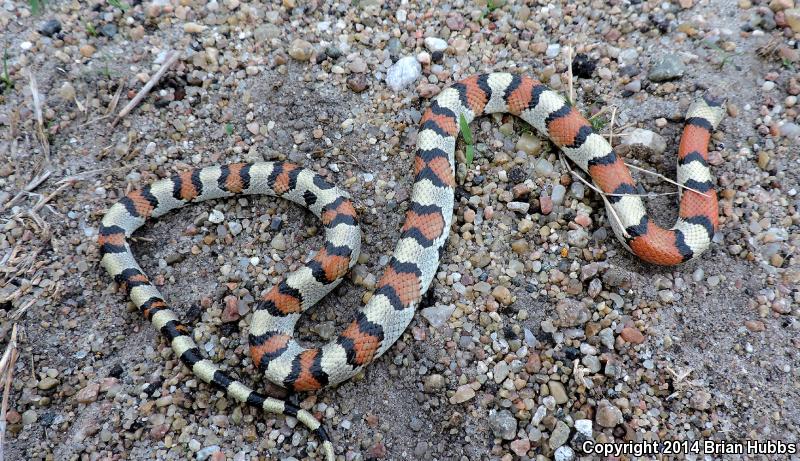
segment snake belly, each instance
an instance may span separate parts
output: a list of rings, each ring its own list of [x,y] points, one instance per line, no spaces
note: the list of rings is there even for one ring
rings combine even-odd
[[[196,169],[157,182],[130,193],[110,208],[101,223],[98,242],[104,267],[144,315],[164,335],[181,361],[205,382],[210,383],[240,402],[271,412],[294,416],[321,438],[326,459],[334,460],[334,449],[320,423],[309,412],[287,402],[259,394],[204,359],[190,334],[137,264],[126,239],[150,217],[157,217],[189,203],[241,194],[263,194],[286,198],[308,208],[321,219],[326,229],[325,245],[303,267],[288,275],[261,297],[254,312],[249,333],[250,356],[270,381],[293,391],[311,391],[343,382],[388,350],[406,329],[423,294],[429,289],[439,264],[453,217],[455,177],[455,149],[461,116],[468,122],[484,114],[510,113],[523,119],[552,141],[602,190],[613,230],[623,245],[639,258],[653,264],[674,265],[696,258],[707,249],[718,226],[718,208],[714,182],[708,168],[708,142],[724,115],[721,104],[704,97],[689,106],[678,152],[677,182],[682,186],[678,220],[670,230],[658,226],[648,217],[629,170],[604,137],[593,132],[590,123],[560,95],[531,77],[502,73],[473,75],[439,92],[422,116],[413,167],[414,182],[399,240],[372,296],[338,337],[319,348],[305,348],[294,339],[293,332],[299,316],[335,287],[357,260],[360,249],[360,234],[355,211],[344,193],[313,172],[289,163],[233,164]]]

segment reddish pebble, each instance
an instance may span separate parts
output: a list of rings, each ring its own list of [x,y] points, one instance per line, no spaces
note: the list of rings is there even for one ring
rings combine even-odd
[[[76,394],[76,400],[80,403],[87,404],[96,401],[99,391],[99,383],[90,383]]]
[[[221,451],[216,451],[211,455],[210,459],[213,461],[225,461],[227,458],[225,454]]]
[[[106,392],[118,383],[118,379],[113,377],[105,377],[107,378],[103,378],[100,382],[100,386],[99,388],[100,392]]]
[[[551,213],[553,209],[553,203],[552,199],[548,196],[540,196],[540,207],[542,214],[547,215]]]
[[[526,196],[530,193],[530,187],[527,185],[523,183],[514,186],[512,190],[514,198],[517,199]]]
[[[170,428],[170,424],[162,424],[153,427],[150,431],[150,435],[152,439],[157,440],[162,440]]]
[[[9,410],[6,414],[6,421],[10,424],[17,424],[21,419],[21,415],[17,412],[13,410]]]
[[[489,206],[484,209],[484,218],[485,220],[489,220],[493,218],[494,214],[494,212],[493,207]]]
[[[765,330],[765,325],[762,321],[754,320],[749,320],[744,322],[747,329],[753,332],[761,332]]]
[[[372,428],[376,428],[379,424],[379,420],[377,416],[373,414],[369,414],[365,415],[364,419],[368,427]]]
[[[240,316],[238,308],[239,301],[237,297],[232,295],[229,295],[224,298],[225,307],[221,317],[222,321],[226,323],[231,322],[238,320]]]
[[[634,344],[640,344],[644,342],[645,338],[643,334],[637,329],[632,327],[626,327],[621,331],[621,336],[626,342]]]
[[[589,216],[582,214],[578,214],[575,219],[575,223],[585,228],[587,228],[591,226],[592,222],[591,218]]]
[[[530,449],[531,445],[529,439],[518,439],[513,441],[510,445],[511,449],[517,456],[521,457],[525,456]]]
[[[432,83],[420,83],[417,89],[417,93],[424,98],[431,98],[437,95],[441,91],[438,86],[437,86]]]
[[[370,448],[368,454],[368,458],[373,459],[383,459],[386,455],[386,448],[382,443],[378,442]]]

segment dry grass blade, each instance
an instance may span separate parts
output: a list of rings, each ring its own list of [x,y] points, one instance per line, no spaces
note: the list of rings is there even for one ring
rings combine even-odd
[[[559,158],[568,171],[576,178],[600,195],[604,202],[612,217],[618,224],[624,237],[629,238],[630,236],[625,229],[625,227],[613,206],[607,198],[608,194],[607,194],[585,179],[575,171],[572,168],[562,154],[559,154]],[[631,195],[629,194],[620,194],[623,195]]]
[[[18,308],[10,314],[10,318],[14,320],[19,320],[28,309],[35,304],[36,300],[35,298],[28,301],[22,306]]]
[[[658,173],[648,170],[625,162],[625,165],[635,170],[648,174],[655,176],[671,184],[675,185],[680,188],[689,190],[708,198],[710,198],[709,195],[698,190],[679,183]]]
[[[38,84],[32,71],[28,71],[30,87],[36,120],[37,122],[37,135],[45,156],[48,165],[50,161],[50,148],[48,139],[45,131],[42,110],[42,103],[40,94],[38,90]]]
[[[572,53],[572,47],[567,47],[567,56],[568,64],[567,62],[568,70],[568,93],[569,101],[571,105],[575,105],[576,96],[574,90],[574,81],[572,65],[573,58]]]
[[[39,210],[46,204],[62,191],[68,187],[70,187],[75,184],[79,180],[74,180],[70,181],[63,182],[59,181],[60,185],[59,187],[47,196],[40,200],[31,210],[35,212]]]
[[[172,65],[178,60],[180,53],[172,51],[168,53],[164,63],[161,67],[151,78],[129,103],[120,111],[112,123],[112,127],[116,126],[119,122],[124,117],[143,100],[150,91]]]
[[[616,111],[616,107],[615,106],[612,108],[612,112],[609,127],[609,133],[608,140],[609,144],[613,146],[613,138],[614,134],[613,131],[615,120]]]
[[[4,205],[4,209],[10,208],[18,200],[24,195],[34,190],[46,180],[51,174],[51,170],[46,170],[39,175],[35,176],[24,188]]]
[[[3,389],[2,405],[0,408],[0,461],[4,461],[4,447],[5,435],[7,424],[7,418],[8,404],[10,393],[10,387],[13,376],[13,372],[14,366],[18,357],[17,344],[17,325],[14,323],[9,343],[0,361],[0,377],[2,377]]]
[[[107,116],[113,113],[116,109],[118,105],[120,98],[122,92],[124,88],[124,80],[120,79],[117,90],[108,107],[105,115]]]

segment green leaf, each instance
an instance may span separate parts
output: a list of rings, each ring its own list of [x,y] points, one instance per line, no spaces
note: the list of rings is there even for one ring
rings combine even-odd
[[[12,81],[10,78],[8,71],[8,66],[7,62],[8,58],[8,54],[7,50],[4,50],[3,55],[3,70],[1,75],[0,73],[0,80],[3,84],[3,92],[7,89],[12,89],[14,86]]]
[[[466,144],[466,150],[465,154],[467,167],[470,167],[474,158],[474,148],[472,134],[471,130],[463,114],[459,115],[459,124],[462,135]]]
[[[31,13],[32,15],[37,16],[42,12],[44,5],[45,0],[29,0],[29,5],[31,9]]]
[[[231,123],[227,123],[225,126],[225,131],[229,136],[233,134],[234,130],[234,128],[232,124]]]
[[[108,3],[113,6],[123,11],[123,13],[128,11],[130,8],[130,6],[124,3],[119,0],[108,0]]]

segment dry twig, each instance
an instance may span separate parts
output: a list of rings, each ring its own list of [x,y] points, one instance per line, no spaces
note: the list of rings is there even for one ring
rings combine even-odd
[[[50,161],[50,148],[48,139],[45,131],[42,110],[42,103],[40,94],[38,90],[38,85],[35,77],[33,71],[29,71],[30,87],[34,109],[35,116],[37,121],[37,135],[45,156],[46,163],[49,165]]]
[[[567,56],[568,64],[567,62],[568,70],[568,94],[570,105],[575,105],[576,96],[574,90],[574,79],[573,74],[572,63],[573,59],[572,54],[572,47],[567,47]]]
[[[129,103],[121,110],[111,124],[112,128],[116,126],[119,122],[124,117],[141,102],[155,85],[162,77],[169,68],[178,60],[180,53],[172,51],[168,53],[164,63],[161,67],[151,78]]]
[[[709,195],[698,190],[679,183],[658,173],[633,165],[629,163],[625,163],[625,165],[638,171],[655,176],[671,184],[675,185],[680,188],[690,190],[705,197],[710,198]]]
[[[4,209],[10,208],[18,200],[24,195],[34,190],[46,180],[51,174],[51,170],[45,170],[45,171],[31,179],[31,181],[18,193],[4,205]]]
[[[13,369],[18,357],[17,346],[17,325],[14,324],[12,331],[10,340],[0,362],[0,377],[2,377],[3,389],[2,405],[0,408],[0,461],[4,461],[4,444],[7,421],[6,419],[8,407],[8,402],[10,394],[10,387],[13,375]]]

